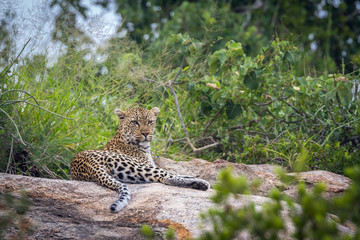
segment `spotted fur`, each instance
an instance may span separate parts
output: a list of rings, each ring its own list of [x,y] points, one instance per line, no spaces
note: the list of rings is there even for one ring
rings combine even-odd
[[[117,212],[127,206],[130,200],[130,193],[128,188],[125,183],[146,183],[157,182],[180,187],[197,189],[205,191],[209,188],[209,184],[206,180],[198,179],[193,177],[179,176],[174,175],[156,166],[151,156],[150,149],[150,143],[152,139],[158,113],[159,109],[156,107],[150,110],[142,108],[133,108],[125,112],[118,109],[114,110],[120,121],[118,129],[115,135],[106,145],[102,150],[87,150],[76,154],[71,163],[71,175],[73,180],[92,181],[116,191],[119,193],[119,198],[110,207],[111,212]]]

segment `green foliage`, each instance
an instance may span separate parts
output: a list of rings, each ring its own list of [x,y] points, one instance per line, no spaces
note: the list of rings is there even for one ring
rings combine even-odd
[[[247,56],[240,43],[232,41],[227,42],[224,47],[211,53],[205,53],[206,57],[199,57],[199,53],[183,50],[188,64],[179,76],[180,86],[176,89],[181,97],[183,113],[193,124],[189,128],[191,136],[206,136],[221,142],[223,147],[220,154],[213,151],[200,156],[205,158],[219,154],[222,158],[245,163],[259,163],[272,162],[288,166],[290,170],[325,169],[343,174],[345,167],[359,163],[359,154],[351,139],[357,138],[359,131],[359,126],[357,92],[353,90],[359,75],[325,74],[318,76],[299,76],[293,68],[292,63],[299,60],[299,51],[291,42],[275,40],[268,47],[263,47],[257,56],[253,57]],[[181,42],[194,42],[196,41],[180,34],[171,38]],[[211,122],[203,132],[201,128],[201,122]],[[207,64],[192,64],[204,60]],[[168,106],[174,107],[174,103],[168,102]],[[206,43],[201,49],[207,49]],[[189,48],[190,45],[182,45]]]
[[[172,47],[174,49],[178,49],[178,52],[186,56],[190,56],[190,55],[195,53],[201,49],[202,45],[202,44],[199,40],[192,38],[190,38],[189,34],[179,34],[175,35],[175,34],[169,37],[166,42],[167,45]]]
[[[111,113],[116,108],[128,108],[135,105],[160,107],[161,113],[158,119],[158,127],[153,149],[159,155],[182,159],[187,159],[193,156],[181,142],[169,144],[167,139],[182,139],[184,135],[177,113],[174,96],[170,90],[147,81],[151,79],[165,84],[177,76],[174,87],[186,127],[191,138],[198,148],[214,142],[221,143],[217,147],[197,154],[198,157],[209,159],[221,158],[236,162],[251,163],[277,163],[295,171],[323,169],[343,174],[345,168],[359,163],[359,155],[357,141],[360,129],[358,114],[359,109],[358,92],[353,89],[359,76],[355,73],[349,74],[298,75],[291,63],[298,61],[299,51],[292,42],[276,40],[264,47],[253,57],[247,55],[241,43],[229,41],[216,50],[212,50],[212,43],[199,41],[186,34],[170,36],[161,54],[154,55],[150,50],[139,48],[133,41],[113,39],[96,51],[95,56],[104,56],[102,61],[89,60],[90,50],[73,50],[60,57],[55,64],[49,66],[47,57],[40,55],[24,60],[25,64],[3,69],[0,101],[2,126],[1,131],[1,171],[39,176],[44,175],[67,178],[70,160],[75,152],[93,148],[101,148],[114,134],[118,119]],[[184,68],[178,73],[177,67],[168,63],[177,63],[180,56],[184,56]],[[27,146],[19,144],[22,140]]]
[[[318,183],[311,191],[307,190],[304,182],[298,183],[298,196],[296,201],[292,200],[278,189],[272,189],[269,195],[270,200],[264,203],[260,206],[256,206],[253,202],[239,206],[236,200],[240,198],[246,199],[247,195],[252,187],[248,185],[247,180],[243,177],[237,177],[233,176],[231,168],[223,169],[218,176],[218,181],[214,188],[216,192],[211,200],[217,205],[201,215],[203,221],[210,222],[212,226],[210,230],[205,230],[198,239],[205,240],[220,239],[224,240],[229,239],[235,239],[240,235],[243,237],[254,239],[282,239],[286,236],[291,236],[295,239],[359,239],[360,235],[360,220],[359,216],[360,206],[360,166],[355,167],[346,171],[348,175],[353,182],[343,195],[332,199],[327,199],[322,196],[326,188],[326,183]],[[149,225],[143,225],[141,230],[144,236],[148,239],[155,239],[155,234]],[[338,224],[345,224],[355,226],[354,233],[348,234],[340,231]],[[294,181],[294,177],[286,175],[284,172],[279,172],[279,175],[286,185]]]
[[[122,46],[107,52],[111,54],[108,61],[99,64],[93,61],[87,61],[83,59],[87,52],[72,52],[60,57],[56,63],[49,67],[47,58],[43,56],[35,56],[30,59],[25,59],[24,64],[15,68],[10,72],[3,71],[1,83],[0,113],[1,129],[0,171],[37,176],[49,176],[53,178],[69,178],[69,166],[74,153],[85,149],[100,148],[113,136],[118,124],[116,115],[112,113],[115,108],[127,108],[137,101],[136,105],[141,104],[140,96],[147,97],[146,92],[140,89],[152,90],[146,83],[138,82],[137,77],[132,74],[130,66],[141,64],[143,68],[147,70],[147,65],[141,62],[140,56],[136,54],[136,47],[123,39]],[[105,67],[109,74],[100,74]],[[116,61],[110,58],[116,55]],[[98,51],[105,51],[106,46]]]
[[[223,170],[221,174],[219,174],[219,181],[214,187],[215,191],[216,189],[216,193],[212,198],[212,199],[216,204],[222,203],[228,198],[230,194],[249,194],[249,191],[248,184],[245,177],[234,178],[231,173],[232,173],[232,169],[230,168],[226,168],[228,169]]]
[[[3,239],[8,229],[11,227],[13,228],[13,234],[8,239],[25,239],[29,233],[33,230],[33,225],[26,216],[26,214],[29,210],[31,203],[25,193],[22,193],[20,197],[16,199],[13,195],[6,193],[0,193],[0,209],[1,213],[0,218],[0,238]]]
[[[358,225],[359,227],[360,223],[360,214],[359,216],[360,208],[360,166],[355,166],[357,167],[346,169],[346,173],[350,179],[351,178],[353,182],[347,191],[342,196],[335,199],[331,206],[332,209],[335,209],[334,212],[336,214],[340,217],[343,222],[348,220]],[[360,233],[358,228],[356,237],[360,237]]]
[[[86,19],[86,13],[85,15],[86,8],[81,5],[79,0],[71,0],[67,1],[57,0],[51,0],[49,4],[51,8],[55,7],[59,7],[61,11],[59,11],[55,18],[55,28],[52,34],[52,39],[61,43],[67,46],[67,51],[71,52],[77,49],[80,49],[81,45],[85,43],[92,43],[91,39],[78,27],[76,22],[77,12],[81,14]]]
[[[336,1],[208,1],[116,1],[117,10],[124,17],[129,34],[136,42],[114,37],[97,49],[89,49],[90,39],[76,26],[77,11],[86,18],[86,8],[77,0],[52,0],[51,7],[61,7],[56,18],[53,39],[67,46],[67,52],[52,63],[45,53],[22,59],[14,55],[14,39],[10,39],[13,14],[8,11],[0,21],[0,70],[0,171],[11,173],[58,178],[69,178],[69,164],[75,152],[87,149],[100,149],[115,133],[119,119],[112,113],[115,108],[127,109],[133,106],[153,107],[158,106],[161,110],[158,120],[156,136],[152,149],[159,155],[185,160],[196,156],[211,160],[219,158],[242,163],[273,163],[285,166],[291,171],[304,171],[312,169],[323,169],[343,174],[347,167],[354,167],[347,172],[354,182],[342,197],[327,202],[321,195],[324,186],[317,186],[312,193],[305,192],[303,184],[299,185],[299,201],[302,211],[296,211],[295,205],[275,189],[271,194],[272,202],[267,203],[260,210],[251,204],[242,208],[231,206],[229,199],[256,190],[259,183],[248,186],[245,179],[232,177],[229,169],[222,172],[213,201],[224,209],[211,210],[206,217],[214,223],[214,231],[205,233],[203,237],[207,239],[219,238],[228,239],[245,229],[252,235],[262,239],[275,239],[285,230],[284,221],[280,217],[284,199],[292,212],[291,218],[296,228],[294,235],[297,239],[338,237],[335,221],[329,219],[327,213],[331,212],[339,216],[339,222],[350,221],[359,226],[359,168],[354,166],[360,163],[359,146],[360,135],[359,110],[359,47],[356,40],[359,36],[359,20],[355,1],[341,1],[337,7]],[[217,142],[216,148],[194,154],[182,141],[184,134],[177,112],[174,94],[165,85],[174,80],[173,89],[176,93],[184,123],[194,145],[201,147]],[[25,203],[22,209],[17,204],[12,210],[21,215],[28,210]],[[149,238],[154,237],[153,232],[144,226],[144,234]],[[286,180],[285,185],[297,180],[282,174],[281,178]],[[109,1],[96,1],[105,8]],[[319,15],[324,9],[328,15],[323,17]],[[178,70],[182,58],[184,65],[182,70]],[[168,232],[167,238],[172,239],[174,233]],[[316,44],[317,48],[310,50],[310,44]],[[360,238],[358,229],[353,238]],[[156,85],[153,81],[164,83]]]
[[[300,0],[290,1],[229,1],[225,0],[213,1],[209,0],[195,1],[183,1],[177,0],[165,1],[149,0],[145,1],[117,0],[115,4],[125,23],[121,25],[119,31],[126,31],[130,37],[140,43],[150,44],[153,49],[161,51],[164,43],[172,34],[187,33],[198,39],[216,42],[221,35],[222,40],[211,46],[216,49],[229,40],[241,41],[250,56],[254,56],[261,47],[276,37],[282,39],[296,41],[297,45],[301,45],[305,65],[308,72],[314,67],[319,71],[340,69],[343,63],[347,72],[351,72],[359,68],[359,50],[358,42],[360,31],[358,13],[358,1],[304,1]],[[61,6],[71,6],[78,11],[82,16],[86,16],[85,7],[75,0],[55,0],[52,4],[56,3]],[[291,64],[295,63],[294,55],[288,51],[286,58]],[[103,7],[108,7],[110,1],[98,1],[95,3]],[[298,70],[304,69],[297,65]]]
[[[165,235],[165,239],[170,240],[174,240],[175,238],[175,231],[171,228],[170,228],[166,231]]]
[[[203,219],[212,223],[212,229],[214,230],[204,232],[200,239],[235,239],[238,234],[247,229],[253,236],[257,236],[261,239],[275,239],[280,230],[284,230],[284,221],[281,217],[282,203],[281,205],[282,195],[278,190],[273,190],[270,195],[274,202],[270,202],[263,205],[260,211],[253,203],[239,208],[232,206],[236,203],[236,199],[240,197],[239,194],[248,194],[253,187],[248,187],[248,183],[244,177],[233,177],[231,169],[228,168],[219,173],[218,182],[214,188],[216,192],[212,199],[212,201],[222,208],[211,209],[205,214],[201,215]],[[241,198],[246,198],[246,196],[241,196]],[[254,184],[258,186],[259,182]]]
[[[228,169],[219,173],[219,181],[216,190],[213,200],[217,205],[216,209],[211,209],[206,213],[202,215],[204,221],[209,221],[212,225],[212,230],[204,231],[200,239],[234,239],[245,231],[250,235],[249,237],[257,239],[282,239],[284,235],[291,235],[296,239],[358,239],[360,235],[359,207],[360,197],[359,193],[360,181],[360,168],[358,166],[348,171],[349,177],[353,180],[350,188],[340,197],[333,199],[325,199],[322,195],[325,189],[325,184],[317,184],[312,191],[305,191],[305,183],[300,183],[298,187],[298,200],[295,202],[284,195],[278,189],[273,189],[270,194],[270,201],[263,204],[259,207],[255,207],[254,203],[250,203],[243,206],[236,206],[236,202],[233,198],[239,197],[238,194],[245,193],[246,184],[239,188],[235,186],[240,182],[243,183],[247,180],[234,177]],[[337,224],[349,221],[356,226],[355,235],[346,235],[340,232]],[[290,221],[284,219],[283,212],[284,208],[288,209],[291,223],[294,227],[294,231],[288,229],[284,222]],[[339,217],[330,217],[330,213],[336,213]]]
[[[345,168],[359,163],[359,142],[360,136],[358,89],[359,71],[347,74],[347,59],[342,66],[342,74],[332,71],[329,57],[335,44],[321,36],[333,37],[333,25],[343,21],[341,16],[351,16],[348,7],[354,3],[342,3],[337,7],[334,3],[268,2],[266,12],[262,2],[189,1],[125,1],[117,2],[118,9],[128,22],[130,36],[140,42],[147,33],[154,42],[140,46],[134,42],[115,37],[94,51],[88,49],[89,40],[76,26],[76,11],[86,18],[86,7],[78,1],[53,0],[50,5],[59,7],[53,39],[62,42],[69,50],[52,65],[45,55],[33,56],[18,66],[12,61],[11,67],[2,66],[1,85],[1,107],[0,120],[3,124],[0,130],[2,144],[0,170],[9,172],[67,178],[69,162],[74,152],[89,148],[101,148],[113,134],[117,124],[116,119],[111,113],[115,107],[145,106],[156,105],[162,110],[158,120],[157,138],[154,143],[156,154],[181,159],[194,157],[182,141],[171,142],[184,137],[182,125],[178,118],[174,95],[168,88],[147,82],[144,78],[166,84],[177,76],[174,87],[186,127],[195,146],[200,147],[217,142],[217,147],[196,155],[209,160],[220,158],[235,162],[252,163],[274,163],[283,165],[292,171],[323,169],[343,174]],[[323,63],[327,65],[327,71],[320,73],[321,67],[310,71],[306,61],[315,59],[314,54],[325,55]],[[289,36],[288,30],[307,38],[310,33],[314,33],[314,40],[300,38],[301,43],[279,40]],[[312,40],[322,44],[312,54],[307,50]],[[349,29],[354,29],[353,40],[358,31],[353,25],[346,22],[349,27],[343,34],[347,37],[351,36]],[[319,7],[328,11],[328,17],[320,18],[317,14]],[[58,119],[49,113],[43,114],[43,109],[72,119]],[[184,69],[177,75],[180,62],[184,56]],[[349,53],[358,51],[350,43]],[[278,38],[268,37],[273,33],[275,28]],[[107,1],[98,1],[103,7],[107,6]],[[156,28],[151,30],[150,23],[157,23]],[[320,24],[327,22],[326,31]],[[23,140],[27,147],[19,144]]]
[[[144,237],[149,240],[158,239],[160,238],[156,238],[157,236],[157,235],[151,227],[150,225],[144,224],[141,228],[141,232]],[[165,233],[163,233],[163,237],[161,237],[161,239],[172,240],[176,239],[175,238],[175,234],[173,229],[169,227]]]
[[[302,214],[293,213],[292,220],[294,224],[296,229],[294,235],[295,239],[305,239],[309,238],[318,239],[328,239],[337,235],[338,230],[337,229],[336,222],[328,220],[329,203],[321,195],[325,189],[325,184],[319,184],[315,187],[311,193],[306,193],[305,183],[300,183],[298,189],[299,199],[299,203],[301,207]]]
[[[149,225],[143,224],[145,225],[142,225],[141,229],[141,233],[147,238],[145,239],[151,240],[149,239],[154,239],[155,237],[155,233]]]
[[[9,7],[7,7],[8,9],[2,9],[3,12],[5,10],[5,13],[0,18],[0,63],[1,65],[5,65],[9,64],[11,57],[15,54],[14,51],[14,43],[11,39],[11,35],[14,34],[14,22],[15,14],[13,10]]]

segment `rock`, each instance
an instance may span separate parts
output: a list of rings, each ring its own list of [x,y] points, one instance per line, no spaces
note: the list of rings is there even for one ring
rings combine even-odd
[[[327,186],[324,197],[328,198],[340,195],[343,192],[348,188],[351,182],[350,179],[344,176],[326,171],[320,170],[296,173],[289,173],[288,175],[293,176],[298,180],[293,184],[286,186],[281,182],[276,174],[276,170],[279,166],[267,164],[253,165],[248,165],[240,163],[233,163],[223,160],[216,160],[212,163],[201,159],[196,159],[186,162],[175,162],[172,160],[164,158],[158,158],[154,160],[158,166],[171,172],[183,175],[190,175],[207,180],[212,186],[216,181],[218,172],[222,169],[228,167],[232,167],[234,175],[242,176],[246,176],[249,182],[259,179],[262,183],[258,189],[253,194],[267,197],[271,189],[276,187],[282,189],[283,192],[292,198],[295,199],[297,195],[297,188],[296,183],[301,180],[305,182],[310,190],[316,183],[324,182]]]
[[[155,158],[154,160],[157,166],[161,168],[165,169],[170,172],[175,174],[192,176],[197,177],[199,176],[203,169],[209,167],[213,165],[214,164],[210,162],[202,159],[199,159],[195,158],[190,161],[174,161],[170,159],[169,159],[161,157],[159,158]]]
[[[110,204],[118,197],[115,192],[91,182],[86,182],[48,179],[6,174],[0,173],[0,192],[8,192],[20,194],[23,189],[30,198],[33,204],[28,215],[36,226],[36,231],[30,238],[39,239],[143,239],[139,229],[144,224],[150,224],[156,232],[163,232],[169,227],[175,229],[179,239],[183,239],[198,235],[199,214],[212,206],[209,196],[213,194],[212,190],[204,192],[191,189],[184,189],[156,183],[152,184],[128,184],[132,198],[130,204],[120,212],[116,214],[111,213],[109,209]]]
[[[206,229],[212,227],[206,222],[201,222],[199,214],[214,206],[209,197],[215,193],[212,189],[204,192],[191,189],[179,188],[156,183],[152,184],[128,184],[131,194],[130,204],[120,212],[114,214],[110,212],[109,206],[118,197],[115,192],[100,186],[95,183],[89,182],[58,180],[12,175],[0,173],[0,192],[10,192],[17,195],[24,189],[32,202],[32,207],[28,214],[29,218],[36,226],[35,230],[29,238],[34,239],[143,239],[139,228],[144,224],[148,224],[154,229],[159,239],[163,238],[162,233],[169,227],[174,229],[178,239],[186,239],[199,236],[200,232],[199,223]],[[176,162],[164,158],[160,158],[155,160],[159,166],[175,173],[200,177],[214,183],[219,170],[228,166],[232,166],[235,174],[246,175],[250,181],[259,177],[263,182],[257,195],[241,196],[235,200],[233,204],[238,207],[252,202],[259,207],[270,199],[265,197],[273,186],[277,186],[280,182],[274,173],[274,165],[249,165],[229,163],[220,159],[212,163],[197,158],[188,162]],[[310,172],[297,176],[312,184],[321,181],[329,182],[328,192],[339,194],[347,187],[350,182],[347,178],[331,173],[314,171],[314,175]],[[352,230],[342,225],[342,232],[352,232]],[[238,239],[248,239],[247,233],[242,233]],[[287,219],[287,211],[285,207],[282,215]],[[290,236],[283,236],[282,239],[290,239]],[[293,230],[292,226],[288,224],[288,229]]]
[[[349,187],[351,183],[350,179],[344,176],[330,172],[326,171],[318,170],[316,171],[312,171],[296,173],[289,173],[288,175],[296,176],[299,180],[304,181],[307,185],[308,189],[312,189],[312,188],[315,184],[320,183],[322,182],[326,184],[326,190],[324,194],[325,198],[330,198],[341,194]]]

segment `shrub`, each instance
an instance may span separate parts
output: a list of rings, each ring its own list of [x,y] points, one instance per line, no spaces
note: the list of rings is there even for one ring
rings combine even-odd
[[[262,48],[256,56],[252,57],[246,55],[241,43],[230,41],[215,50],[211,47],[213,42],[199,41],[186,34],[179,34],[170,36],[162,52],[154,54],[150,49],[142,49],[130,41],[113,39],[93,53],[88,50],[72,50],[63,55],[53,64],[43,55],[26,58],[23,63],[4,70],[1,75],[0,120],[2,124],[0,131],[2,145],[0,171],[38,176],[48,176],[56,178],[69,178],[68,169],[74,153],[85,149],[100,148],[113,136],[117,126],[117,117],[112,113],[115,108],[129,108],[133,106],[158,106],[161,110],[158,120],[156,136],[152,149],[159,155],[185,160],[195,156],[211,160],[221,158],[229,161],[247,163],[273,163],[285,166],[292,171],[315,169],[323,169],[343,174],[345,168],[359,163],[360,158],[358,149],[360,125],[357,115],[359,109],[358,92],[358,74],[300,74],[292,68],[301,58],[301,53],[291,42],[275,40],[268,46]],[[173,83],[169,89],[169,79]],[[183,67],[178,68],[177,63]]]
[[[243,207],[239,208],[235,207],[229,202],[231,198],[236,198],[240,194],[248,193],[249,190],[245,178],[232,176],[230,169],[223,170],[219,175],[219,181],[215,187],[216,192],[212,199],[215,204],[217,204],[217,208],[208,210],[208,212],[202,215],[204,221],[210,222],[212,226],[211,230],[205,231],[199,239],[235,239],[236,236],[243,231],[247,231],[253,239],[281,239],[284,235],[290,235],[296,239],[359,239],[360,235],[360,220],[359,216],[360,206],[360,197],[359,193],[360,183],[360,166],[355,167],[347,170],[348,176],[352,179],[352,183],[348,190],[341,196],[328,200],[321,196],[325,189],[325,184],[319,184],[310,192],[306,191],[305,187],[305,183],[299,183],[298,188],[298,199],[294,201],[287,197],[278,190],[274,188],[270,194],[271,201],[263,204],[260,208],[256,208],[254,203],[250,203]],[[350,222],[356,227],[354,235],[348,235],[339,231],[337,224]],[[281,212],[286,206],[289,210],[290,219],[286,220],[282,217]],[[295,229],[292,233],[286,227],[286,221],[290,221],[293,225]],[[334,217],[331,213],[335,214],[339,217]]]

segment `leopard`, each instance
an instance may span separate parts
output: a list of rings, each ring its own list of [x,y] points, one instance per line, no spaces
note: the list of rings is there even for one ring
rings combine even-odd
[[[114,137],[100,150],[87,150],[77,153],[71,161],[70,172],[72,180],[85,181],[93,182],[117,192],[118,196],[116,200],[110,205],[110,211],[114,213],[119,212],[129,204],[131,198],[129,189],[127,183],[133,184],[150,183],[161,183],[167,185],[185,188],[190,188],[205,191],[210,188],[210,184],[205,180],[191,176],[176,175],[156,166],[151,150],[151,142],[153,138],[157,118],[160,111],[158,107],[155,107],[150,110],[140,107],[136,107],[123,111],[115,108],[115,113],[119,120],[118,128]]]

